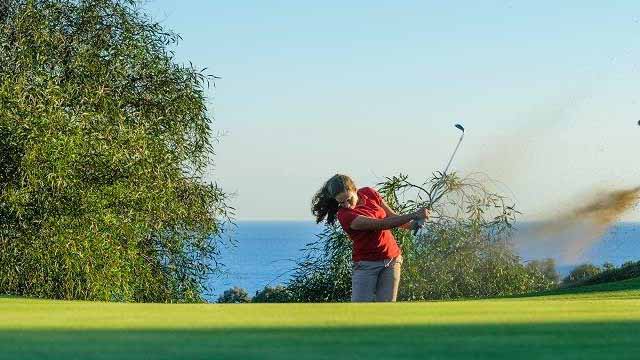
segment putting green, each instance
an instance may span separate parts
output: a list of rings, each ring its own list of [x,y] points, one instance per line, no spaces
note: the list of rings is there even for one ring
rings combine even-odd
[[[197,359],[363,359],[377,358],[392,359],[493,359],[498,358],[521,359],[634,359],[640,351],[640,278],[628,281],[577,290],[581,292],[519,298],[464,301],[380,304],[254,304],[232,305],[206,304],[132,304],[39,300],[19,298],[0,298],[0,359],[168,359],[172,358]]]

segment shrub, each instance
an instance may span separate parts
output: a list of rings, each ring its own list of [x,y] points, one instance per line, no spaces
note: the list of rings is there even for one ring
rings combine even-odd
[[[579,283],[581,285],[588,285],[611,282],[620,281],[628,279],[640,277],[640,261],[634,262],[630,261],[623,264],[617,268],[612,264],[609,266],[603,265],[603,271],[592,276]]]
[[[584,263],[586,264],[581,264],[577,266],[563,279],[563,283],[568,284],[582,282],[589,279],[598,274],[602,271],[599,267],[590,263]]]
[[[469,178],[460,179],[456,174],[437,174],[420,186],[409,183],[406,175],[389,178],[379,185],[379,191],[389,206],[397,213],[407,213],[425,205],[432,208],[434,217],[417,237],[402,229],[394,229],[393,233],[402,250],[404,259],[399,295],[399,300],[448,299],[466,297],[482,297],[514,294],[549,288],[550,284],[541,273],[528,271],[509,244],[512,224],[517,213],[513,206],[506,205],[507,199],[486,189],[480,180]],[[304,257],[298,262],[291,280],[287,285],[296,301],[314,302],[335,301],[349,301],[351,290],[351,242],[339,226],[327,226],[315,241],[307,245]]]
[[[290,290],[286,287],[282,285],[278,285],[274,287],[266,286],[262,291],[257,291],[255,296],[252,298],[252,302],[257,303],[286,303],[292,301],[292,294]]]
[[[530,261],[526,264],[526,268],[529,272],[536,273],[540,274],[544,280],[550,283],[550,285],[554,285],[558,284],[560,280],[560,276],[556,269],[555,262],[553,258],[549,258],[541,260],[534,260]]]
[[[301,302],[340,302],[349,301],[351,297],[351,242],[343,232],[338,227],[327,225],[321,234],[317,235],[317,240],[307,245],[304,250],[305,255],[298,261],[291,279],[286,285],[292,295],[292,301]]]
[[[234,287],[227,290],[218,298],[217,303],[249,303],[251,300],[248,295],[247,291],[244,288]]]
[[[602,266],[602,271],[605,272],[614,270],[616,267],[613,263],[609,262],[605,262]]]

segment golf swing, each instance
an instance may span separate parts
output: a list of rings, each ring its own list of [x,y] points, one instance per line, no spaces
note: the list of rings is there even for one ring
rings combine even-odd
[[[401,250],[390,230],[394,228],[419,229],[430,216],[430,207],[433,203],[406,214],[396,214],[385,202],[377,191],[370,187],[357,188],[352,179],[346,175],[337,174],[332,177],[317,191],[312,200],[312,211],[317,223],[324,221],[332,225],[338,220],[342,228],[353,243],[352,259],[353,263],[352,284],[352,302],[382,301],[395,301],[397,296],[402,260]],[[455,127],[463,132],[445,170],[447,171],[464,135],[464,128],[457,123]]]

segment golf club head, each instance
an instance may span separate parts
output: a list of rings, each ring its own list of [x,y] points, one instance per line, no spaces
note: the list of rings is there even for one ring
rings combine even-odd
[[[454,126],[460,130],[464,133],[465,129],[464,128],[461,124],[455,124]]]

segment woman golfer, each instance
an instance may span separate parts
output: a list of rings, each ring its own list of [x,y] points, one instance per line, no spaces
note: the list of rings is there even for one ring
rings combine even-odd
[[[385,301],[395,301],[399,284],[402,260],[401,251],[390,230],[397,227],[408,229],[413,228],[415,220],[428,219],[429,211],[423,208],[413,213],[402,215],[395,214],[384,201],[375,189],[368,187],[357,189],[352,179],[345,175],[337,174],[328,180],[322,188],[317,192],[312,201],[312,211],[318,224],[325,219],[330,224],[335,224],[336,217],[353,244],[352,302]]]

